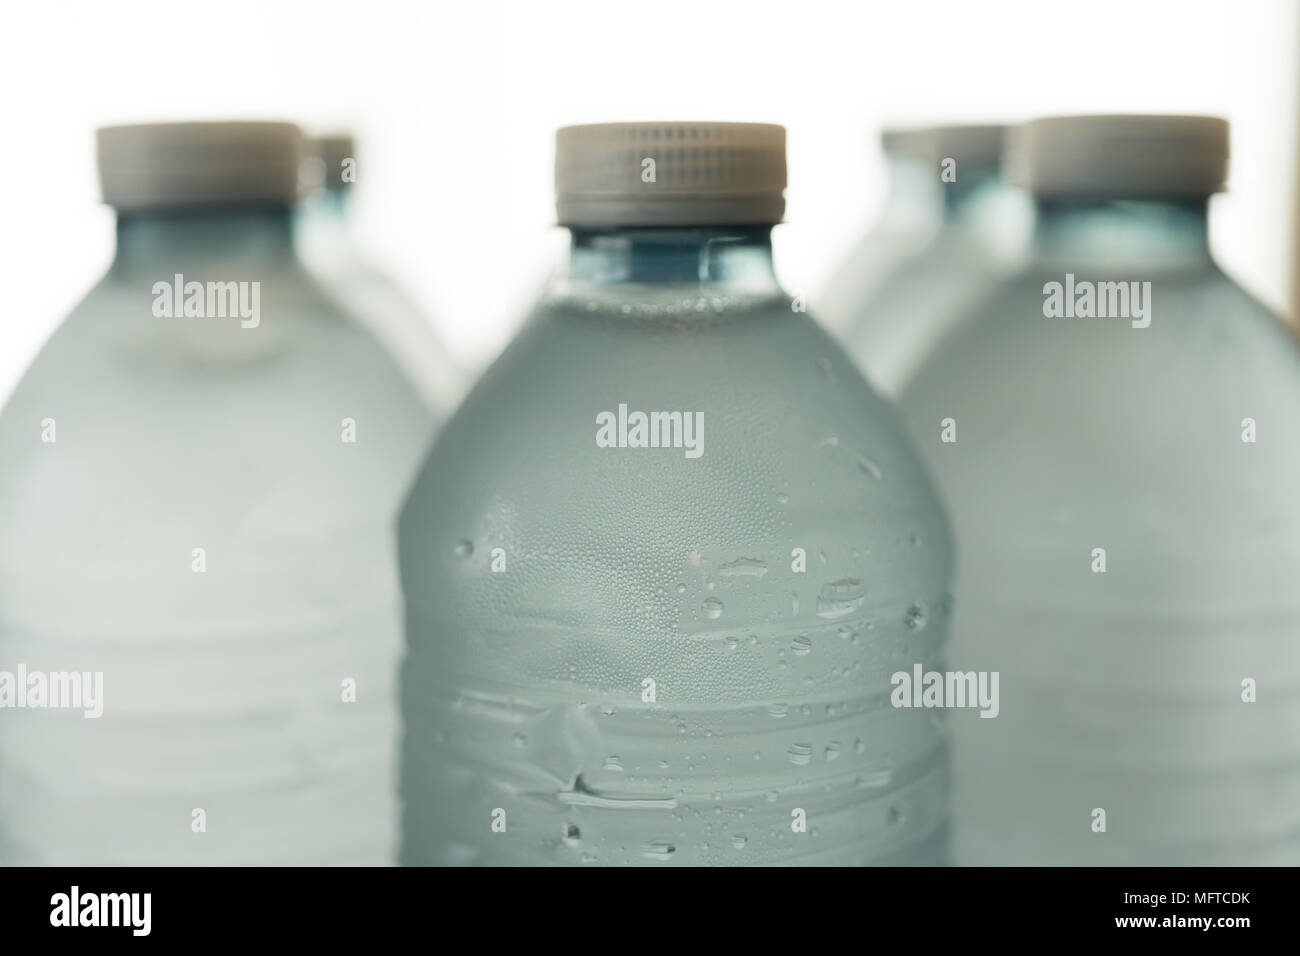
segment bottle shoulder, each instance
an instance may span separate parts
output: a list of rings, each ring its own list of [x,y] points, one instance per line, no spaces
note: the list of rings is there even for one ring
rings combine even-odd
[[[638,562],[666,560],[694,540],[699,548],[723,542],[766,547],[770,561],[805,539],[838,554],[884,540],[925,539],[939,577],[947,566],[947,529],[935,495],[892,407],[875,395],[839,347],[805,315],[787,307],[754,314],[678,322],[626,322],[544,307],[482,379],[444,428],[413,489],[401,521],[402,536],[419,567],[481,529],[495,526],[519,546],[573,551],[627,547]]]
[[[137,274],[115,271],[104,277],[68,315],[37,355],[0,413],[0,449],[12,462],[41,455],[43,448],[30,440],[41,420],[56,421],[61,449],[86,468],[128,467],[149,447],[174,456],[179,469],[210,466],[214,458],[249,459],[260,473],[263,461],[291,462],[309,453],[330,454],[345,418],[363,422],[377,456],[388,463],[405,454],[404,444],[423,442],[432,422],[414,390],[373,337],[295,273],[283,277],[266,271],[258,297],[232,290],[226,315],[199,314],[198,303],[187,315],[183,299],[179,313]],[[202,309],[209,305],[204,287]]]

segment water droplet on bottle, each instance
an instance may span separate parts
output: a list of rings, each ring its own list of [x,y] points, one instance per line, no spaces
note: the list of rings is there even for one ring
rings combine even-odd
[[[914,632],[918,632],[924,629],[928,620],[926,606],[922,603],[919,602],[911,604],[905,613],[904,622],[908,629]]]
[[[758,559],[739,557],[734,561],[721,565],[718,569],[719,574],[725,576],[742,576],[763,577],[768,571],[767,563]]]
[[[779,505],[784,505],[788,503],[790,499],[788,494],[784,492],[777,492],[776,499]]]
[[[723,612],[723,602],[719,599],[715,597],[708,597],[703,601],[702,608],[704,614],[706,618],[715,620],[721,617]]]
[[[831,619],[842,617],[857,610],[863,605],[865,598],[865,587],[860,580],[853,578],[845,578],[823,585],[819,592],[817,602],[817,614],[821,617]]]
[[[684,583],[678,583],[676,587],[677,594],[683,594],[686,592],[687,588]]]
[[[812,646],[810,638],[806,635],[799,635],[792,639],[792,650],[795,655],[802,656],[806,656],[811,652]]]
[[[515,748],[521,749],[527,744],[527,736],[521,732],[515,732],[512,737],[512,743]]]
[[[564,828],[563,839],[566,845],[576,848],[579,845],[581,838],[580,828],[575,823],[567,823]]]
[[[734,834],[731,838],[731,845],[737,850],[746,848],[747,843],[747,837],[740,834]]]
[[[456,555],[460,557],[468,557],[472,555],[473,551],[473,545],[470,540],[464,539],[457,543],[454,550]]]
[[[644,844],[641,848],[642,855],[648,858],[658,860],[668,860],[675,851],[675,846],[670,842],[661,840],[657,840]]]
[[[802,766],[810,763],[813,748],[810,744],[804,743],[794,743],[788,748],[787,755],[791,763]]]
[[[836,759],[840,756],[841,750],[841,744],[837,741],[833,741],[828,743],[825,749],[825,758],[828,762]]]
[[[605,758],[604,765],[605,770],[611,772],[616,772],[620,773],[624,771],[624,767],[619,756],[615,755],[610,755]]]
[[[735,650],[739,645],[739,639],[735,636],[728,636],[725,640],[725,646],[730,650]]]
[[[786,716],[788,712],[788,704],[780,702],[769,704],[768,711],[769,715],[775,718],[781,718]]]
[[[872,460],[864,455],[860,455],[857,460],[858,468],[875,480],[881,480],[882,476],[881,468]]]
[[[887,823],[892,826],[900,826],[904,819],[903,815],[899,809],[895,806],[890,806],[887,813]]]

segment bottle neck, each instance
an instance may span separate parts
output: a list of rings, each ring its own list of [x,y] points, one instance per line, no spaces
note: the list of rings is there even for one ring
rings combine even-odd
[[[1077,264],[1109,263],[1177,268],[1205,266],[1210,262],[1208,238],[1208,197],[1174,200],[1038,200],[1034,237],[1034,249],[1038,258]]]
[[[226,266],[289,258],[293,256],[291,207],[287,204],[258,204],[160,209],[119,214],[117,224],[117,250],[112,269],[157,268],[161,262],[169,268],[189,264],[199,266],[206,262],[220,262]]]
[[[341,219],[347,215],[351,200],[351,192],[349,186],[331,186],[320,190],[307,200],[320,210]]]
[[[888,188],[883,213],[883,219],[906,223],[916,223],[923,222],[932,228],[944,214],[945,199],[940,190],[941,185],[938,168],[932,169],[913,157],[887,152],[886,159]]]
[[[983,169],[971,170],[959,169],[957,177],[955,181],[942,184],[943,205],[943,218],[946,225],[963,223],[973,215],[977,215],[982,202],[1000,189],[1001,184],[997,169]]]
[[[755,294],[780,292],[773,266],[770,226],[710,227],[685,228],[631,227],[598,230],[573,228],[567,282],[572,285],[615,287],[630,284],[676,286],[684,285]]]

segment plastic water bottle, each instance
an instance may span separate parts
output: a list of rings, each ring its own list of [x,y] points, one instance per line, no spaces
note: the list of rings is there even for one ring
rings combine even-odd
[[[932,163],[932,131],[926,128],[887,128],[880,134],[880,147],[885,163],[887,185],[882,207],[874,224],[837,267],[816,299],[817,318],[837,336],[843,338],[858,324],[862,308],[896,269],[924,251],[940,230],[943,219],[943,197],[937,170]]]
[[[313,138],[307,143],[310,156],[304,164],[305,195],[298,207],[295,225],[295,246],[305,265],[317,281],[382,343],[393,360],[417,388],[431,414],[441,421],[450,414],[468,386],[464,371],[453,360],[427,317],[394,280],[371,264],[354,243],[350,221],[351,195],[358,173],[355,139],[346,133]]]
[[[918,662],[936,667],[943,642],[950,557],[945,519],[893,410],[872,392],[844,354],[774,281],[769,235],[784,209],[784,129],[762,124],[677,123],[587,125],[558,132],[556,168],[559,221],[573,232],[570,266],[518,337],[476,386],[443,431],[402,512],[398,531],[409,638],[403,674],[403,861],[409,863],[562,864],[935,863],[946,857],[947,753],[938,712],[891,707],[891,675]]]
[[[958,544],[958,576],[952,659],[954,668],[1000,671],[1001,713],[995,720],[954,720],[956,859],[975,864],[1293,864],[1300,861],[1300,659],[1296,646],[1300,615],[1300,507],[1300,358],[1287,330],[1216,267],[1207,249],[1207,203],[1225,180],[1228,124],[1212,117],[1096,116],[1034,121],[1018,132],[1010,161],[1014,174],[1037,198],[1038,219],[1029,266],[936,347],[902,395],[903,409],[951,507]]]
[[[25,675],[29,694],[0,713],[0,849],[8,863],[102,865],[386,863],[394,860],[396,828],[396,684],[401,612],[391,521],[426,442],[430,422],[414,392],[373,339],[320,292],[292,255],[291,217],[301,147],[297,127],[278,123],[198,123],[102,128],[97,142],[104,199],[117,210],[117,251],[111,268],[48,341],[0,417],[0,674]]]
[[[1029,210],[1023,196],[1005,185],[999,171],[1004,126],[946,126],[911,132],[907,139],[913,161],[928,178],[927,189],[941,188],[942,208],[938,228],[869,285],[863,282],[882,261],[875,243],[864,243],[841,268],[826,300],[839,316],[835,321],[848,350],[876,388],[892,398],[953,321],[976,303],[1013,270],[1028,238]],[[896,257],[901,247],[892,246]]]

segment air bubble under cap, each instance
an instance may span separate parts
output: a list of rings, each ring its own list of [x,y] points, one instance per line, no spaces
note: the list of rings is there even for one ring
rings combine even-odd
[[[302,153],[302,135],[296,124],[280,122],[195,122],[113,126],[97,130],[98,165],[103,200],[120,211],[172,206],[241,202],[292,203],[298,191],[298,168]]]
[[[563,226],[590,227],[776,224],[783,218],[786,180],[785,128],[768,124],[694,122],[616,123],[564,127],[557,132],[555,178],[558,221]]]
[[[1099,115],[1043,118],[1027,123],[1010,133],[1005,171],[1008,179],[1039,197],[1082,198],[1203,198],[1224,189],[1228,160],[1229,124],[1222,118],[1203,116],[1148,115]]]

